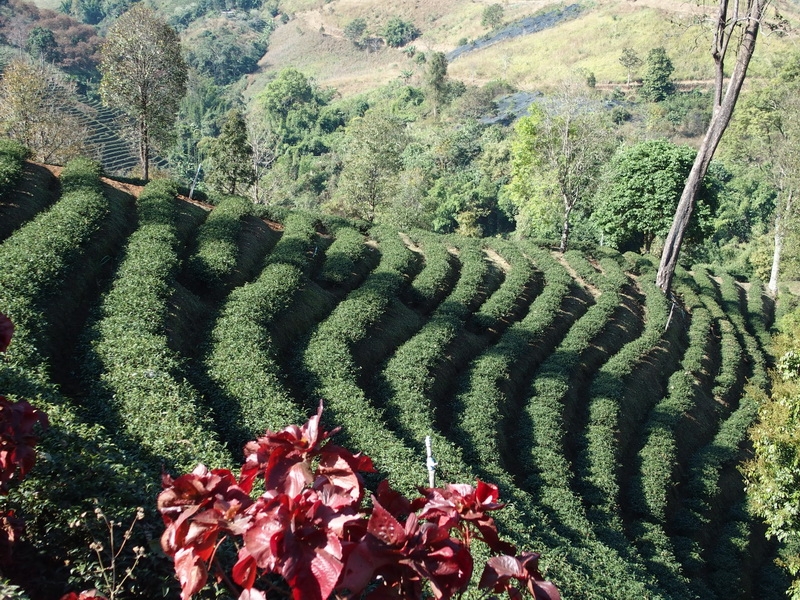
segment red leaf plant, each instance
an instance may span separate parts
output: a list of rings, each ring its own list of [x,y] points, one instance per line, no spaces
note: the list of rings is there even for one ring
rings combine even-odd
[[[48,427],[48,420],[45,414],[35,409],[26,401],[11,402],[4,396],[0,395],[0,495],[7,495],[10,480],[24,478],[33,467],[36,459],[34,448],[39,439],[33,431],[37,423],[43,428]],[[0,562],[10,561],[12,547],[23,531],[24,523],[21,518],[17,517],[13,509],[0,510]],[[14,331],[13,323],[4,314],[0,313],[0,352],[5,352],[9,345]]]
[[[0,352],[5,352],[9,345],[13,335],[14,327],[12,321],[4,314],[0,313]]]
[[[279,432],[269,432],[244,447],[245,458],[238,480],[229,470],[209,470],[201,464],[192,473],[173,478],[165,474],[158,504],[166,528],[161,540],[164,551],[172,557],[184,600],[188,599],[205,585],[211,572],[239,594],[239,600],[266,600],[268,591],[277,590],[264,575],[280,575],[296,600],[323,600],[329,598],[423,598],[427,583],[435,598],[450,598],[466,589],[472,575],[473,560],[469,550],[472,539],[484,541],[493,551],[514,554],[517,549],[499,538],[493,519],[485,513],[502,508],[496,486],[478,481],[477,486],[449,485],[444,488],[421,488],[423,496],[411,502],[383,481],[377,488],[370,508],[363,508],[364,486],[360,473],[376,471],[370,459],[330,443],[333,433],[320,430],[322,405],[304,426],[290,426]],[[220,564],[216,549],[229,536],[238,540],[238,557],[228,576]],[[512,589],[499,574],[482,587]],[[254,500],[253,487],[258,478],[264,478],[264,492]],[[539,577],[541,589],[556,589]]]
[[[488,560],[481,577],[479,587],[490,588],[496,592],[506,591],[511,600],[522,600],[525,590],[536,600],[560,600],[560,594],[556,586],[549,582],[544,580],[538,569],[539,553],[524,553],[518,557],[508,556],[501,556],[493,557]]]

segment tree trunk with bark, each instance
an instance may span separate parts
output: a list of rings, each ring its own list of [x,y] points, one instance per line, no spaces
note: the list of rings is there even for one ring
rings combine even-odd
[[[656,283],[665,293],[669,293],[683,239],[687,230],[700,186],[722,136],[730,121],[744,81],[749,63],[755,49],[757,36],[763,16],[769,0],[748,0],[744,12],[740,11],[740,1],[720,0],[712,53],[715,64],[715,91],[712,117],[680,199],[671,228],[666,238],[656,279]],[[723,97],[724,62],[730,41],[737,34],[739,24],[742,28],[736,56],[736,63]]]
[[[774,247],[772,264],[769,282],[767,286],[768,290],[773,296],[777,296],[779,269],[783,245],[784,235],[784,220],[790,213],[792,207],[793,197],[793,190],[789,190],[786,202],[783,212],[779,212],[775,219],[774,240]]]

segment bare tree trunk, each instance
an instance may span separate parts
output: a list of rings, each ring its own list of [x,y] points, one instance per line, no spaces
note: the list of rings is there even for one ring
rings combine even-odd
[[[783,243],[783,236],[781,230],[780,217],[776,217],[774,236],[774,249],[770,277],[768,284],[768,290],[773,296],[777,295],[777,290],[779,267]]]
[[[145,181],[149,180],[149,133],[146,119],[144,117],[140,117],[139,125],[140,141],[139,139],[140,166],[142,170],[142,176]]]
[[[715,94],[713,115],[682,193],[671,228],[666,238],[656,279],[656,283],[665,293],[669,293],[682,242],[688,227],[699,189],[721,138],[729,123],[745,78],[748,66],[754,51],[761,20],[769,0],[749,0],[745,14],[739,14],[739,1],[734,1],[733,14],[729,14],[728,0],[720,0],[719,10],[712,53],[715,64]],[[735,34],[735,24],[744,21],[742,34],[737,53],[736,63],[723,98],[724,60],[731,37]]]
[[[570,202],[566,195],[564,198],[565,210],[563,220],[563,224],[559,250],[562,254],[566,251],[567,247],[569,234],[570,230],[569,219],[572,210],[574,206],[574,201]]]
[[[775,220],[773,257],[770,278],[767,287],[769,291],[773,296],[777,296],[778,286],[778,277],[784,237],[784,229],[783,222],[785,217],[789,215],[791,210],[793,197],[793,190],[789,190],[786,205],[783,211],[778,213]]]

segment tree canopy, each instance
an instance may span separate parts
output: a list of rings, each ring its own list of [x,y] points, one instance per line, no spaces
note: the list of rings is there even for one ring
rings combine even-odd
[[[119,18],[109,30],[106,40],[102,47],[100,70],[102,76],[100,91],[104,103],[123,112],[133,120],[138,145],[140,165],[143,178],[148,179],[153,145],[164,147],[174,136],[174,126],[180,102],[186,91],[187,67],[181,53],[180,41],[177,32],[164,21],[151,9],[143,4],[135,4],[131,9]]]
[[[620,249],[643,249],[648,252],[655,238],[664,236],[669,230],[677,203],[696,154],[695,150],[685,145],[677,145],[665,140],[648,140],[620,150],[610,162],[594,200],[593,218],[603,233],[605,243]],[[708,178],[704,183],[693,218],[690,238],[697,240],[713,231],[713,220],[717,203],[717,187],[713,178]]]

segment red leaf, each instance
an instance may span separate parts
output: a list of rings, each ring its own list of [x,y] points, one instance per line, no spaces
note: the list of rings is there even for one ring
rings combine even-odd
[[[14,330],[14,326],[11,320],[4,314],[0,313],[0,352],[5,352],[10,344]]]
[[[255,559],[249,553],[245,548],[239,549],[239,559],[232,569],[232,577],[234,582],[244,588],[249,589],[253,587],[257,574],[257,567]]]
[[[260,590],[252,589],[244,589],[238,598],[238,600],[267,600],[266,594]]]
[[[39,438],[34,434],[34,427],[38,422],[45,429],[48,425],[48,420],[45,414],[35,409],[26,401],[11,402],[4,397],[0,395],[0,493],[4,493],[7,489],[8,482],[16,476],[22,478],[33,468],[35,461],[35,453],[33,449]]]
[[[106,597],[101,594],[96,590],[92,589],[94,590],[83,591],[79,593],[71,592],[62,596],[60,600],[86,600],[92,598],[104,600],[107,600]]]
[[[373,497],[373,509],[368,524],[368,532],[373,535],[382,542],[390,546],[400,545],[406,540],[406,534],[404,526],[397,521],[391,514],[382,507],[375,497]]]
[[[193,552],[192,548],[178,550],[175,555],[175,571],[181,586],[181,600],[187,600],[204,586],[207,580],[207,570],[204,562]]]

